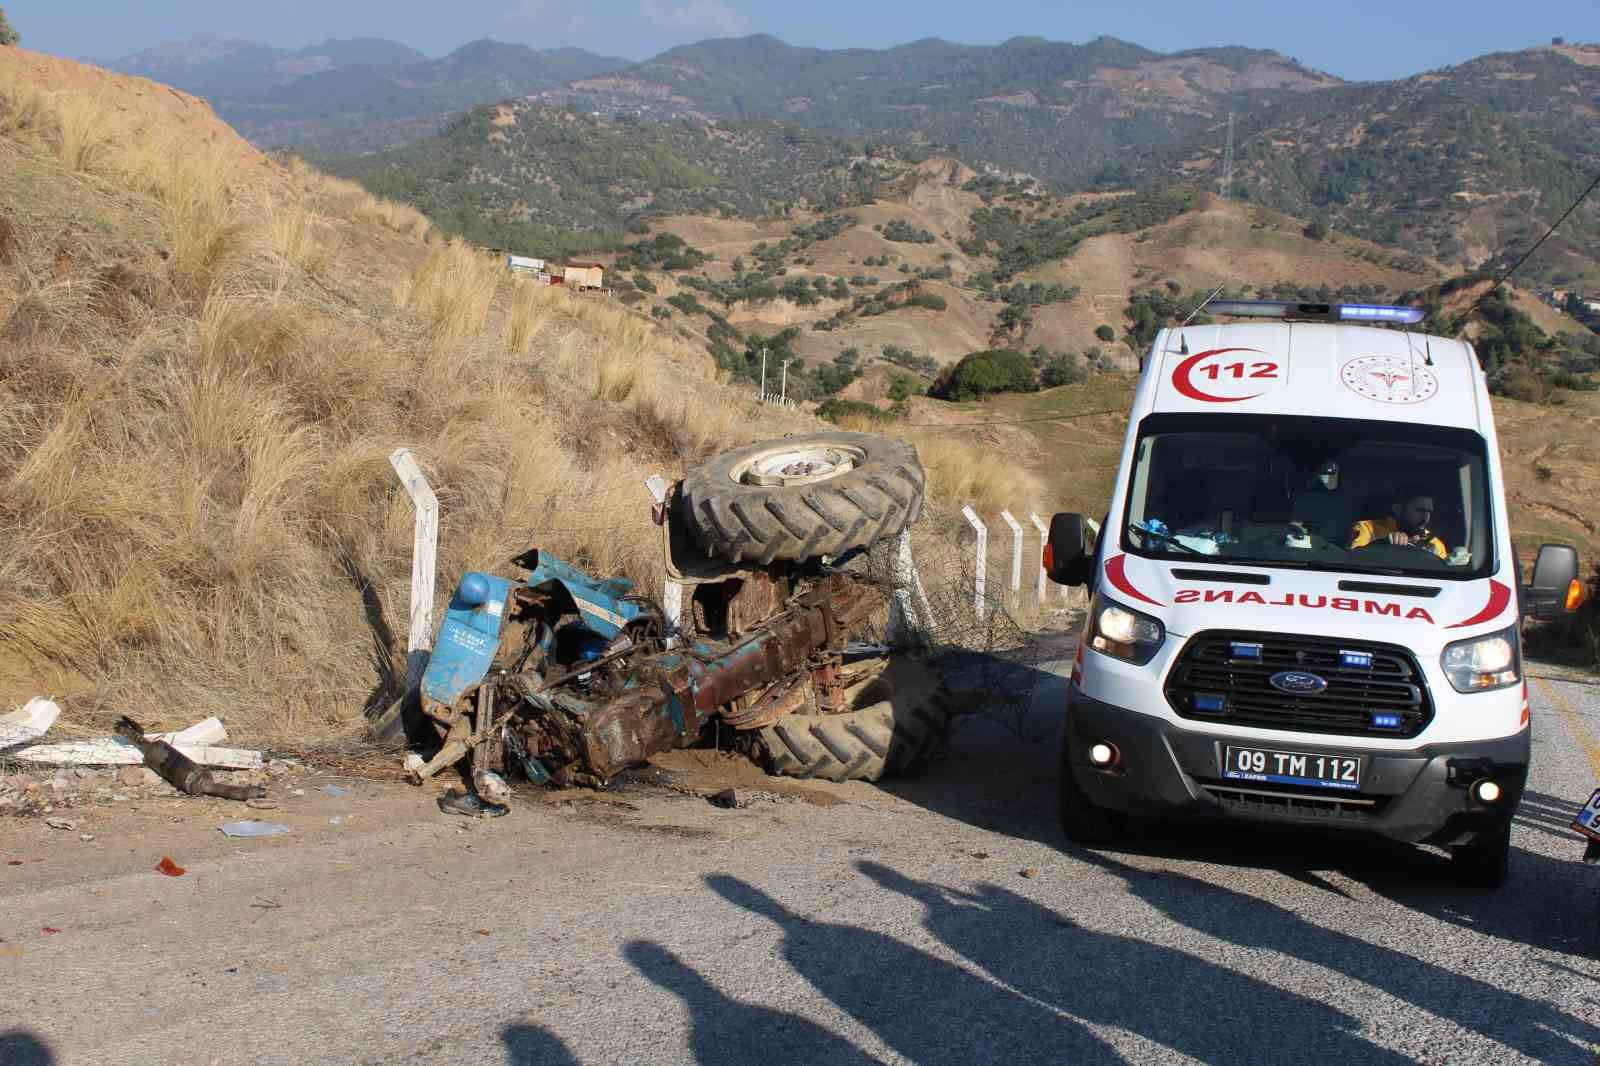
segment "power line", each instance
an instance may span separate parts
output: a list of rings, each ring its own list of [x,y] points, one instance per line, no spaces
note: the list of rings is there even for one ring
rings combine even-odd
[[[1477,308],[1522,266],[1527,260],[1587,198],[1600,184],[1600,173],[1588,187],[1550,227],[1531,248],[1519,258],[1517,262],[1476,299],[1457,320],[1457,335],[1464,329],[1469,318]]]

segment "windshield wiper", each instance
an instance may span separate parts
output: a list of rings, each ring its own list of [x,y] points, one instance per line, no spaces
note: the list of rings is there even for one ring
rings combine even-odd
[[[1214,557],[1177,541],[1174,534],[1157,534],[1136,522],[1129,523],[1127,528],[1131,532],[1139,534],[1141,538],[1151,538],[1161,542],[1160,547],[1175,547],[1188,554],[1208,559]],[[1143,546],[1148,550],[1152,550],[1150,545],[1147,541]]]

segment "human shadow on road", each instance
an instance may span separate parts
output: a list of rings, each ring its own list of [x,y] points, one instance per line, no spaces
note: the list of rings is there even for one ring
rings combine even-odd
[[[1080,1021],[1122,1029],[1199,1061],[1221,1063],[1285,1063],[1314,1055],[1327,1061],[1377,1063],[1410,1061],[1360,1036],[1361,1021],[1336,1008],[1186,952],[1134,937],[1086,929],[1065,915],[993,884],[967,892],[907,877],[879,863],[863,862],[857,868],[883,887],[923,904],[925,928],[951,949],[1008,985]]]
[[[970,971],[887,934],[852,925],[809,918],[795,912],[748,883],[724,874],[706,878],[710,888],[728,901],[774,922],[784,934],[779,953],[800,976],[906,1060],[925,1066],[968,1066],[975,1062],[1023,1062],[1122,1063],[1124,1059],[1081,1024]]]
[[[1121,879],[1129,892],[1177,924],[1213,938],[1258,951],[1272,951],[1324,967],[1503,1044],[1541,1063],[1572,1059],[1579,1046],[1600,1044],[1600,1028],[1569,1016],[1544,1003],[1352,934],[1322,926],[1274,902],[1169,870],[1157,876],[1107,856],[1087,853],[1082,858]]]
[[[27,1030],[17,1029],[0,1032],[0,1064],[7,1066],[51,1066],[57,1061],[47,1044]]]
[[[748,1066],[755,1063],[773,1066],[868,1062],[876,1061],[846,1040],[813,1021],[796,1014],[742,1002],[725,995],[698,972],[662,946],[647,941],[633,941],[624,946],[623,956],[646,978],[682,999],[691,1016],[690,1049],[698,1066]]]
[[[1574,854],[1581,857],[1583,840],[1570,825],[1588,799],[1588,795],[1566,799],[1529,789],[1524,791],[1515,819],[1518,824],[1558,838],[1574,845]]]
[[[580,1066],[580,1062],[559,1038],[541,1027],[525,1024],[509,1024],[501,1030],[501,1039],[505,1047],[507,1066]]]

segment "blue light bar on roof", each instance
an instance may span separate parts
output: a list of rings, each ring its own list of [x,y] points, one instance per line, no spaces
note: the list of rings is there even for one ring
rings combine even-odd
[[[1420,323],[1424,317],[1424,312],[1421,308],[1387,305],[1341,304],[1338,308],[1338,318],[1347,321],[1363,321],[1408,324]]]
[[[1215,315],[1337,322],[1363,322],[1393,324],[1417,324],[1424,319],[1424,311],[1419,308],[1393,305],[1321,303],[1263,300],[1212,300],[1205,305],[1204,310]]]

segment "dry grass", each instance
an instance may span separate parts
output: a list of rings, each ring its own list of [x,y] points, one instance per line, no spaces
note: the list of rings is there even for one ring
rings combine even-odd
[[[103,160],[110,145],[112,123],[98,102],[79,97],[65,96],[58,101],[55,108],[58,121],[59,139],[59,159],[63,166],[74,172],[88,171],[97,167]]]
[[[840,428],[862,432],[881,432],[904,438],[916,446],[926,475],[928,497],[957,509],[966,504],[982,515],[997,516],[1004,509],[1022,517],[1030,510],[1045,512],[1049,495],[1043,482],[1020,453],[1007,458],[1007,450],[966,430],[904,428],[860,415],[851,415],[839,420]]]
[[[996,515],[1004,509],[1018,516],[1043,508],[1046,495],[1042,482],[1021,457],[1006,457],[1001,449],[985,447],[983,442],[973,440],[971,432],[919,432],[912,430],[904,435],[916,445],[927,475],[929,494],[937,499],[970,505],[981,514]]]
[[[94,197],[55,217],[92,215],[111,224],[91,234],[17,203],[27,186],[0,185],[12,207],[0,268],[0,576],[0,665],[8,676],[84,678],[83,690],[67,700],[67,729],[102,729],[116,713],[173,727],[216,712],[245,743],[323,739],[359,729],[363,707],[388,698],[404,656],[413,513],[386,458],[400,444],[416,453],[441,499],[440,599],[467,568],[502,569],[508,556],[533,543],[602,574],[625,574],[659,588],[659,546],[642,480],[653,471],[673,475],[714,450],[815,424],[718,385],[707,357],[610,303],[514,283],[494,262],[464,244],[427,241],[413,214],[299,166],[266,193],[239,183],[233,158],[199,151],[178,159],[149,152],[61,154],[62,118],[50,102],[0,91],[0,150],[65,178],[85,162],[99,169],[93,182],[52,182],[51,195]],[[160,234],[159,255],[148,240],[114,236],[133,226]]]

